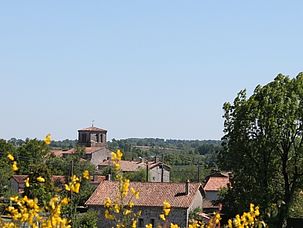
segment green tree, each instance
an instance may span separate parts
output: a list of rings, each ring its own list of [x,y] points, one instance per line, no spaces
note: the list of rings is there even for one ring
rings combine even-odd
[[[222,169],[232,171],[233,175],[232,182],[232,187],[227,192],[225,196],[225,205],[236,213],[245,209],[243,205],[249,205],[250,201],[258,204],[263,208],[268,208],[274,204],[279,205],[275,227],[283,227],[289,215],[289,207],[294,197],[295,192],[302,187],[303,167],[302,168],[303,155],[303,73],[300,73],[296,78],[292,79],[284,75],[280,74],[271,82],[264,86],[257,86],[252,96],[247,98],[245,90],[241,91],[235,99],[233,103],[224,103],[225,118],[223,144],[224,149],[219,154],[219,160]]]
[[[73,222],[73,227],[78,228],[96,228],[97,226],[98,215],[97,211],[92,210],[88,210],[88,211],[84,213],[80,213],[75,216],[75,218]]]
[[[16,158],[18,163],[20,167],[20,173],[24,174],[28,174],[34,171],[35,168],[33,168],[36,164],[45,163],[50,154],[48,145],[47,145],[42,141],[40,141],[36,139],[26,139],[25,143],[16,149]]]
[[[35,198],[39,199],[39,204],[41,204],[49,201],[54,193],[55,189],[53,184],[51,180],[51,175],[50,171],[46,165],[46,164],[42,163],[38,163],[31,166],[31,170],[28,177],[30,185],[31,186],[27,187],[25,185],[24,194],[31,198]],[[44,178],[44,182],[38,181],[37,177],[42,177]]]
[[[1,172],[0,179],[0,197],[4,196],[8,196],[10,193],[10,182],[9,180],[13,173],[11,169],[11,165],[8,161],[7,157],[8,153],[12,153],[10,154],[15,155],[15,148],[9,143],[2,139],[0,139],[0,174]]]

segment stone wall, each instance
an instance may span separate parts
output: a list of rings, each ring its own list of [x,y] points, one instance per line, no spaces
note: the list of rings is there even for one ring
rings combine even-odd
[[[159,218],[159,216],[162,212],[163,208],[161,207],[135,207],[134,210],[135,211],[141,210],[141,216],[138,221],[137,226],[139,228],[145,228],[145,225],[154,222],[154,225],[161,224],[162,224],[163,221]],[[185,208],[172,208],[167,220],[170,223],[178,224],[181,228],[185,228],[187,227],[189,211]],[[95,207],[89,207],[91,208],[98,211],[98,227],[101,228],[109,228],[114,226],[113,222],[106,219],[105,220],[104,214],[105,210],[103,206],[98,206],[100,207],[93,206]]]
[[[102,147],[104,148],[101,148],[93,153],[92,154],[90,162],[97,167],[99,164],[105,160],[107,160],[111,155],[110,156],[110,152],[106,147]]]
[[[162,168],[160,166],[157,166],[153,167],[153,168],[149,170],[149,181],[154,182],[161,182]],[[170,171],[168,171],[164,166],[163,171],[163,182],[169,182],[170,180]]]

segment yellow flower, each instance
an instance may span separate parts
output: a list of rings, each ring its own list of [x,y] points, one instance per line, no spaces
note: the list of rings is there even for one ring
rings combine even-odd
[[[258,205],[255,209],[255,213],[254,211],[255,215],[255,216],[259,216],[260,214]]]
[[[106,207],[110,207],[112,202],[110,198],[107,197],[105,200],[104,205]]]
[[[112,152],[111,155],[111,159],[114,160],[112,161],[117,160],[117,158],[116,153]]]
[[[160,214],[160,216],[159,216],[161,220],[165,221],[166,219],[164,214]]]
[[[28,188],[30,186],[29,182],[29,178],[27,177],[24,182],[26,187]]]
[[[38,178],[37,176],[37,181],[43,183],[45,182],[45,179],[43,177],[39,176]]]
[[[126,209],[125,211],[124,209],[123,215],[127,215],[126,216],[130,214],[131,214],[131,210]]]
[[[165,216],[168,216],[170,212],[171,208],[171,205],[170,204],[166,199],[163,203],[163,211]]]
[[[12,166],[12,170],[15,172],[18,171],[19,168],[17,167],[17,163],[18,162],[14,161]]]
[[[233,226],[232,220],[230,218],[228,221],[228,228],[232,228]]]
[[[74,193],[79,193],[80,187],[80,183],[78,182],[76,183],[75,184],[71,186],[71,191],[76,192]]]
[[[20,197],[16,196],[12,197],[14,196],[10,197],[10,200],[14,202],[17,202],[19,198]]]
[[[13,155],[9,153],[7,156],[8,159],[12,161],[14,161],[14,156]]]
[[[74,182],[75,182],[79,181],[79,178],[75,175],[74,174],[71,178],[71,181]]]
[[[116,154],[117,160],[121,160],[123,155],[123,153],[119,150],[117,150]]]
[[[133,195],[134,195],[136,199],[139,199],[139,191],[137,191],[132,187],[130,188]]]
[[[115,217],[113,215],[112,216],[108,210],[105,210],[105,214],[104,215],[106,219],[110,220],[114,220]]]
[[[114,168],[116,171],[120,170],[121,167],[119,163],[114,163]]]
[[[170,226],[170,228],[178,228],[180,227],[176,224],[171,223]]]
[[[137,222],[138,221],[134,220],[132,222],[132,228],[136,228],[137,226]]]
[[[169,215],[170,211],[170,209],[163,209],[164,215],[167,216]]]
[[[152,228],[153,227],[152,224],[148,224],[144,227],[147,228]]]
[[[45,144],[49,145],[51,142],[51,134],[47,134],[45,138],[44,139]]]
[[[120,211],[120,206],[117,204],[115,204],[114,207],[114,211],[117,213],[121,212]]]
[[[61,204],[64,206],[68,204],[69,203],[69,199],[65,197],[65,199],[64,197],[61,201]]]
[[[122,195],[125,197],[128,193],[129,189],[130,181],[129,179],[126,179],[123,184],[122,187]]]
[[[67,191],[71,191],[70,186],[66,184],[65,185],[65,190]]]
[[[128,206],[131,208],[134,207],[134,203],[131,201],[130,201]]]
[[[170,209],[171,207],[170,203],[166,200],[163,202],[163,208],[167,208]]]
[[[84,179],[89,180],[90,179],[90,175],[88,170],[85,170],[82,175]]]

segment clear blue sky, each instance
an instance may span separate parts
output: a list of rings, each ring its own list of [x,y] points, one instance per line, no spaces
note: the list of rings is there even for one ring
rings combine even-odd
[[[57,139],[76,139],[77,129],[87,127],[95,120],[95,126],[107,129],[109,138],[150,137],[185,139],[219,139],[223,134],[222,104],[226,101],[232,101],[239,90],[246,88],[251,92],[257,84],[264,84],[272,80],[279,72],[295,77],[303,68],[303,1],[225,1],[199,1],[155,1],[29,1],[2,1],[0,5],[0,97],[1,101],[0,138],[41,138],[49,132]]]

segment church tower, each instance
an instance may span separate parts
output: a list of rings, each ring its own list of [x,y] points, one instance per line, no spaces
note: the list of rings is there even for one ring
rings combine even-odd
[[[107,138],[106,133],[107,135],[107,130],[95,127],[93,125],[90,127],[78,130],[78,143],[80,146],[91,147],[105,147],[107,143]]]

